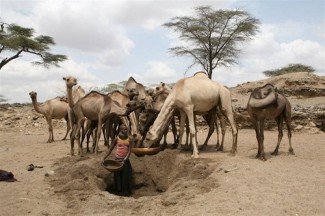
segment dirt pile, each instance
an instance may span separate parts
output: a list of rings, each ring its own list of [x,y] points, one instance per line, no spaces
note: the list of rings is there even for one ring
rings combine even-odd
[[[284,93],[287,97],[291,96],[308,97],[314,97],[325,96],[325,77],[316,75],[312,73],[306,72],[299,72],[297,73],[293,73],[272,77],[262,80],[254,82],[247,82],[239,85],[235,87],[235,91],[244,94],[252,92],[256,87],[260,87],[268,83],[270,83],[276,87],[280,93]]]

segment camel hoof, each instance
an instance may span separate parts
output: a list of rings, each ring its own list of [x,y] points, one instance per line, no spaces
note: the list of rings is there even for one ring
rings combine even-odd
[[[199,158],[199,155],[197,154],[194,155],[193,153],[191,157],[195,159]]]
[[[264,156],[260,156],[259,159],[259,160],[263,161],[267,161],[267,160]]]
[[[178,144],[172,144],[171,148],[173,149],[177,149],[178,148]]]
[[[293,155],[295,155],[295,154],[292,148],[289,148],[289,153]]]
[[[203,150],[206,149],[207,145],[203,145],[199,147],[199,150]]]
[[[223,146],[219,146],[217,149],[217,151],[223,151]]]
[[[279,154],[277,153],[279,152],[275,151],[271,153],[271,155],[275,155],[275,156]]]

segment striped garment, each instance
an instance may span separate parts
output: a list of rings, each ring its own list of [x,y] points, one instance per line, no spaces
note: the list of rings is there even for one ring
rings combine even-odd
[[[129,138],[123,139],[122,139],[119,137],[117,137],[116,150],[115,157],[118,159],[123,159],[127,156],[129,149]]]

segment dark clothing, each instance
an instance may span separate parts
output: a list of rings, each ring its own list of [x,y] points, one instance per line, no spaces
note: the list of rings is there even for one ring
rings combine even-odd
[[[118,195],[124,196],[128,196],[132,194],[133,184],[132,167],[130,162],[128,158],[124,163],[122,170],[117,172],[114,172],[114,192]]]

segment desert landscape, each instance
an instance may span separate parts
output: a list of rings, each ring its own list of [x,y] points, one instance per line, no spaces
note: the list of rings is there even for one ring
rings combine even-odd
[[[103,168],[100,163],[107,149],[100,140],[98,154],[88,153],[83,156],[70,156],[70,140],[60,140],[65,136],[66,126],[64,119],[54,121],[54,143],[46,143],[48,136],[48,126],[43,116],[35,112],[31,104],[0,104],[0,169],[12,172],[17,181],[9,182],[0,181],[0,203],[1,215],[194,215],[308,215],[325,215],[325,182],[324,178],[325,170],[324,156],[325,124],[325,77],[303,72],[274,77],[254,82],[247,82],[230,89],[232,96],[236,123],[238,127],[238,151],[236,156],[230,156],[232,138],[229,124],[226,132],[224,152],[216,151],[216,133],[212,136],[206,149],[200,151],[200,158],[196,159],[191,158],[192,151],[188,151],[169,148],[155,155],[139,157],[134,154],[130,157],[135,183],[134,192],[131,197],[117,196],[107,191],[113,180],[112,173]],[[287,96],[292,106],[292,125],[293,131],[292,142],[295,156],[288,153],[289,145],[285,125],[283,139],[277,156],[270,155],[276,146],[278,133],[274,119],[267,122],[264,144],[267,162],[255,158],[257,151],[257,140],[246,109],[248,98],[252,90],[267,83],[271,83]],[[199,145],[205,140],[208,128],[199,118],[198,137]],[[27,168],[31,164],[42,167],[28,172]],[[172,138],[170,134],[167,141],[172,145]]]

